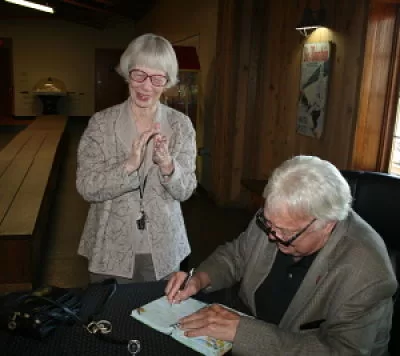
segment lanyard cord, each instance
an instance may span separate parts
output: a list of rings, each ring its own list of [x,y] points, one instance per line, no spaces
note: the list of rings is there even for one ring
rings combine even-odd
[[[146,175],[143,182],[143,188],[141,184],[139,184],[140,203],[140,211],[143,215],[144,211],[143,200],[144,195],[144,191],[146,184],[148,175]]]
[[[146,185],[148,175],[146,175],[143,182],[143,189],[141,184],[139,184],[139,187],[140,199],[142,202],[144,194],[144,190]]]

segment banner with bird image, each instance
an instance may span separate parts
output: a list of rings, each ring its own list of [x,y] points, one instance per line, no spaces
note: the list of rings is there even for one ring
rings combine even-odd
[[[297,118],[296,132],[300,134],[317,138],[321,137],[323,131],[327,102],[329,77],[331,66],[331,42],[319,42],[317,43],[306,43],[303,49],[301,67],[300,89]]]

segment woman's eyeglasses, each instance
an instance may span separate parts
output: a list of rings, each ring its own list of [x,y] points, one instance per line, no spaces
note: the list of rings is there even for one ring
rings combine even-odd
[[[129,76],[131,80],[136,81],[134,82],[142,83],[148,78],[150,78],[150,80],[153,86],[159,87],[163,87],[168,83],[168,79],[167,76],[161,75],[150,75],[145,72],[141,70],[135,69],[134,69],[129,72]]]
[[[315,218],[303,228],[298,232],[292,236],[287,238],[285,236],[285,240],[284,240],[277,236],[277,235],[276,231],[272,229],[272,224],[269,220],[265,218],[264,213],[262,208],[257,211],[256,216],[256,225],[266,233],[268,237],[272,235],[274,239],[275,240],[279,243],[287,247],[289,246],[307,230],[317,219]]]

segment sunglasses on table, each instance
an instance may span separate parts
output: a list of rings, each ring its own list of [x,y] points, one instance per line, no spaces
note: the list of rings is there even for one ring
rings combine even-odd
[[[268,237],[273,236],[274,240],[275,240],[282,245],[286,247],[290,246],[290,245],[304,233],[317,219],[315,218],[302,229],[292,236],[284,239],[284,240],[277,236],[277,232],[272,228],[273,224],[266,218],[265,218],[263,209],[262,208],[257,211],[256,216],[256,223],[258,227],[266,233]]]

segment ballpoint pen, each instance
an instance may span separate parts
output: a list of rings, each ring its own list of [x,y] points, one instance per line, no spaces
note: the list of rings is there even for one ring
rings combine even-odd
[[[188,285],[194,273],[195,269],[193,268],[192,268],[187,275],[184,281],[180,287],[180,289],[181,291],[185,289]]]
[[[184,281],[179,288],[178,293],[181,291],[183,291],[188,285],[194,273],[195,269],[193,268],[192,268],[187,275]],[[173,299],[173,301],[171,303],[171,308],[174,303],[175,299]]]

